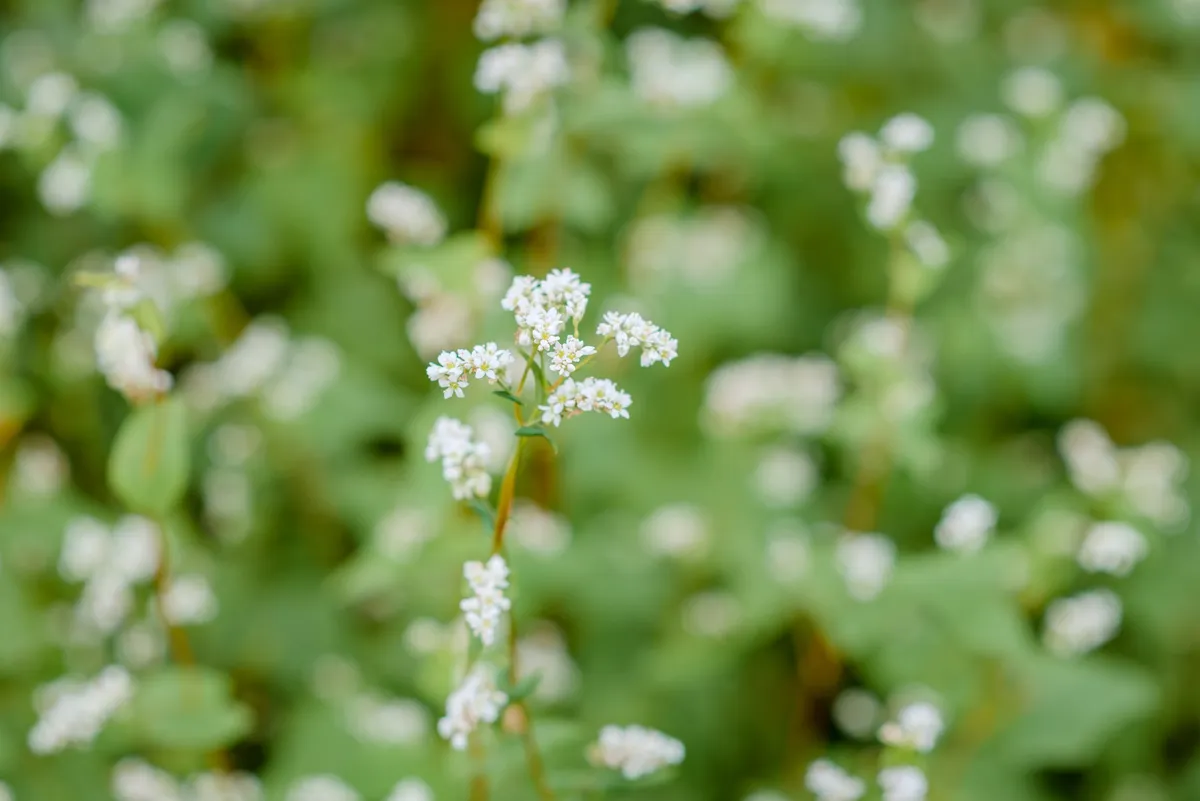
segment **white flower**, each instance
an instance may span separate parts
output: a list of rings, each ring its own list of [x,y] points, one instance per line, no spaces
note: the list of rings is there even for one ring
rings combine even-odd
[[[95,333],[95,348],[98,367],[111,387],[121,392],[133,401],[145,400],[167,392],[171,388],[173,381],[170,374],[155,367],[154,363],[157,353],[157,344],[152,336],[141,329],[133,319],[118,313],[109,313],[104,317]]]
[[[1067,465],[1072,483],[1080,490],[1090,495],[1097,495],[1115,488],[1120,481],[1121,472],[1115,447],[1109,439],[1107,433],[1096,423],[1086,420],[1075,420],[1065,426],[1058,436],[1058,448]]]
[[[704,405],[706,424],[717,433],[728,435],[745,432],[771,431],[778,428],[799,434],[819,434],[830,425],[841,391],[837,366],[825,356],[813,355],[796,357],[774,354],[759,354],[740,361],[720,366],[708,376]]]
[[[685,748],[681,742],[661,732],[636,725],[624,727],[609,725],[601,729],[597,742],[592,747],[589,755],[594,764],[620,771],[626,779],[633,780],[650,774],[664,767],[681,764],[685,755]]]
[[[480,723],[494,723],[498,718],[501,710],[508,701],[507,695],[497,689],[492,674],[483,666],[477,666],[447,699],[446,714],[438,723],[438,733],[457,750],[465,750],[470,735]]]
[[[67,216],[82,208],[88,200],[91,194],[92,172],[91,164],[79,153],[69,147],[63,149],[60,153],[40,174],[36,185],[39,198],[46,210],[56,216]]]
[[[82,93],[75,97],[71,103],[68,115],[68,121],[77,141],[84,145],[88,153],[95,153],[110,150],[119,144],[123,133],[123,121],[120,113],[112,103],[104,96],[92,93]]]
[[[440,210],[428,195],[406,184],[396,181],[388,181],[376,188],[368,199],[366,209],[369,220],[385,232],[396,243],[412,243],[431,247],[441,242],[446,233],[447,223]]]
[[[877,780],[883,793],[883,801],[924,801],[928,791],[928,782],[925,775],[921,769],[914,766],[896,766],[883,769],[878,775]]]
[[[552,703],[566,699],[574,692],[579,682],[579,671],[572,660],[562,635],[552,624],[538,623],[517,643],[518,682],[530,676],[536,675],[540,677],[533,694],[536,699]]]
[[[475,35],[485,42],[505,36],[520,38],[536,34],[548,33],[560,26],[566,9],[566,0],[483,0],[475,18],[473,26]]]
[[[866,785],[862,780],[852,776],[828,759],[818,759],[809,765],[805,777],[805,787],[817,797],[818,801],[856,801],[866,793]]]
[[[548,511],[529,501],[518,499],[514,503],[509,524],[507,537],[517,544],[524,550],[541,555],[552,556],[563,552],[571,541],[571,530],[568,521],[560,515]]]
[[[949,247],[933,225],[923,220],[916,220],[909,223],[904,230],[904,238],[910,250],[924,266],[935,270],[945,267],[951,256]]]
[[[626,52],[630,67],[632,88],[635,94],[646,103],[665,108],[694,108],[710,105],[722,97],[733,83],[733,73],[722,49],[717,43],[704,39],[685,39],[668,30],[657,28],[642,28],[632,33],[626,41]]]
[[[858,739],[867,739],[874,736],[881,709],[880,701],[871,693],[860,688],[848,688],[839,693],[834,702],[832,710],[832,717],[837,726],[845,733]]]
[[[1001,165],[1017,153],[1023,145],[1020,132],[1011,118],[996,114],[979,114],[966,118],[957,129],[956,146],[960,158],[968,164],[980,168],[992,168]]]
[[[40,755],[55,753],[72,746],[86,747],[94,740],[110,717],[129,701],[133,692],[133,682],[128,672],[119,666],[109,666],[90,681],[81,682],[63,679],[39,689],[39,718],[27,737],[30,751]]]
[[[172,623],[178,625],[188,625],[205,623],[214,619],[217,613],[217,599],[206,577],[196,574],[174,576],[162,598],[163,612]]]
[[[485,94],[503,94],[503,105],[506,113],[515,114],[525,110],[569,80],[570,72],[564,44],[556,39],[544,39],[530,44],[508,43],[485,51],[481,56],[475,72],[474,83],[477,90]]]
[[[965,495],[947,507],[935,529],[934,536],[938,546],[946,550],[964,553],[974,553],[981,549],[993,531],[997,520],[996,510],[989,502],[976,495]]]
[[[652,553],[681,558],[698,555],[705,550],[709,538],[708,525],[702,510],[694,505],[679,503],[657,508],[640,526],[640,536],[647,550]]]
[[[299,779],[292,783],[287,793],[285,801],[362,801],[359,793],[339,778],[332,775],[316,775]]]
[[[861,132],[852,132],[841,139],[838,145],[838,154],[843,164],[843,180],[847,187],[857,192],[867,192],[874,184],[877,176],[884,163],[880,147],[873,137]]]
[[[492,556],[486,564],[476,561],[470,561],[464,564],[464,574],[475,595],[461,601],[460,608],[464,612],[467,625],[486,647],[492,645],[503,613],[511,608],[511,603],[502,591],[508,587],[508,569],[505,560],[498,554]]]
[[[753,476],[753,482],[759,496],[769,505],[775,507],[786,507],[801,503],[808,497],[816,486],[819,476],[817,466],[812,457],[804,451],[782,446],[770,449],[759,462]]]
[[[891,746],[909,748],[924,754],[932,751],[944,728],[944,722],[941,714],[937,707],[927,702],[916,702],[905,705],[898,713],[895,720],[884,724],[879,731],[879,738],[883,743]]]
[[[879,230],[886,231],[893,229],[902,221],[908,213],[916,193],[916,180],[907,166],[900,164],[887,164],[880,169],[872,186],[866,213],[869,223]]]
[[[892,151],[903,154],[922,152],[932,146],[934,139],[934,131],[929,122],[914,113],[903,113],[892,118],[886,122],[880,131],[879,137],[884,146]]]
[[[1126,577],[1145,556],[1148,550],[1146,540],[1140,532],[1128,524],[1113,521],[1096,523],[1088,531],[1077,555],[1077,561],[1084,570],[1094,573],[1100,572]]]
[[[435,423],[425,453],[427,461],[442,460],[443,476],[451,485],[453,495],[456,500],[463,500],[473,497],[486,497],[491,490],[491,478],[487,470],[491,450],[485,443],[475,440],[473,428],[459,421],[441,416]]]
[[[565,376],[574,372],[576,368],[583,359],[596,353],[596,349],[592,346],[585,345],[582,340],[569,335],[566,340],[554,345],[550,369],[555,372]]]
[[[169,774],[137,758],[125,758],[118,762],[114,768],[111,777],[111,790],[117,801],[183,801],[182,791],[175,779]]]
[[[861,27],[863,15],[858,0],[760,0],[762,11],[767,17],[802,29],[811,36],[817,39],[833,41],[844,41],[853,37]]]
[[[414,700],[403,698],[387,698],[369,694],[362,694],[354,697],[346,709],[346,725],[351,734],[361,742],[389,746],[406,745],[416,743],[424,739],[429,727],[429,716],[425,706]]]
[[[853,598],[863,602],[872,600],[881,592],[891,576],[896,556],[895,546],[891,539],[881,534],[857,534],[848,532],[837,542],[836,557],[838,568],[846,583],[848,591]]]
[[[633,347],[640,347],[642,351],[640,362],[644,368],[660,362],[669,367],[670,362],[677,354],[677,341],[666,331],[635,313],[623,314],[611,311],[606,313],[597,329],[597,334],[608,339],[614,339],[619,357],[625,357]]]
[[[39,76],[30,83],[26,93],[26,112],[32,115],[43,117],[58,117],[64,113],[78,92],[78,84],[73,76],[60,72],[49,72]]]
[[[470,369],[464,357],[466,352],[443,351],[439,356],[436,362],[430,364],[427,368],[427,376],[431,381],[435,381],[444,389],[444,398],[457,397],[464,397],[464,389],[469,385]]]
[[[86,583],[76,609],[76,618],[90,629],[106,634],[115,631],[128,615],[132,602],[131,587],[152,577],[157,570],[160,550],[158,529],[145,518],[127,516],[118,521],[111,531],[101,523],[89,517],[76,518],[68,524],[60,556],[59,571],[65,580]]]
[[[1045,615],[1043,639],[1048,649],[1061,656],[1075,656],[1094,650],[1112,639],[1119,629],[1122,617],[1122,605],[1119,597],[1109,590],[1100,589],[1083,592],[1077,595],[1056,600],[1048,606]]]
[[[386,801],[435,801],[435,797],[431,787],[420,778],[408,778],[400,781],[394,786],[387,797]]]
[[[1063,88],[1058,78],[1046,69],[1038,67],[1022,67],[1006,75],[1001,87],[1001,95],[1007,106],[1022,115],[1031,118],[1042,118],[1051,114],[1061,106],[1063,99]]]

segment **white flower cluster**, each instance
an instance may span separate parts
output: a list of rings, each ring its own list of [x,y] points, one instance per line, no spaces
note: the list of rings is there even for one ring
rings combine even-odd
[[[218,606],[217,599],[207,579],[199,574],[174,575],[161,598],[163,614],[173,625],[189,625],[207,623],[216,617]]]
[[[678,342],[670,333],[646,320],[636,313],[622,314],[610,311],[605,313],[602,323],[597,327],[597,334],[615,342],[619,356],[625,357],[633,347],[641,347],[640,363],[644,368],[660,362],[665,366],[669,366],[672,359],[676,357]]]
[[[291,784],[284,801],[361,801],[361,795],[341,779],[331,774],[321,774],[300,778]]]
[[[684,15],[696,12],[702,12],[712,17],[720,19],[729,16],[742,0],[656,0],[664,9],[675,14]]]
[[[262,801],[263,789],[256,776],[244,773],[219,773],[207,772],[194,775],[185,782],[178,781],[171,775],[137,758],[125,758],[116,764],[111,777],[111,790],[116,801]]]
[[[528,44],[512,42],[488,49],[481,56],[474,75],[474,84],[477,90],[485,94],[502,94],[504,111],[509,114],[517,114],[530,108],[541,99],[547,97],[554,89],[567,83],[570,77],[570,70],[565,47],[559,39],[548,38]]]
[[[614,419],[622,417],[629,419],[628,407],[632,402],[631,396],[617,387],[611,380],[589,377],[578,382],[569,378],[563,380],[561,384],[547,396],[545,404],[537,406],[542,413],[542,423],[559,426],[564,418],[583,412],[594,411],[608,414]]]
[[[478,561],[469,561],[464,564],[463,573],[474,594],[460,603],[467,625],[486,647],[493,644],[503,613],[511,608],[511,601],[503,594],[508,585],[509,570],[503,557],[497,554],[490,557],[486,564]]]
[[[513,506],[506,536],[521,547],[524,551],[545,556],[552,556],[562,553],[571,542],[571,530],[569,522],[563,516],[547,511],[529,500],[517,499]]]
[[[862,780],[848,773],[830,760],[818,759],[809,765],[805,777],[805,787],[820,801],[857,801],[866,793],[866,785]]]
[[[434,246],[442,241],[447,232],[447,221],[435,203],[428,195],[413,187],[397,181],[388,181],[376,188],[368,198],[366,206],[367,217],[372,223],[385,232],[390,240],[398,245],[411,243],[424,246]]]
[[[360,742],[378,745],[392,746],[413,744],[423,740],[429,729],[429,716],[425,706],[417,701],[405,698],[391,698],[369,693],[356,694],[348,703],[344,711],[346,728]]]
[[[566,0],[483,0],[474,20],[473,29],[476,36],[483,41],[489,41],[502,37],[522,38],[551,32],[560,26],[566,9]]]
[[[431,462],[441,458],[444,478],[450,483],[454,498],[458,500],[487,496],[491,488],[491,477],[486,467],[490,454],[490,447],[485,443],[475,439],[472,427],[453,418],[439,417],[434,426],[425,453],[426,460]]]
[[[210,412],[227,403],[242,399],[257,398],[268,416],[281,421],[293,421],[312,409],[322,395],[336,380],[341,371],[341,352],[332,342],[316,336],[292,339],[285,323],[276,317],[254,319],[242,332],[238,339],[215,362],[193,365],[185,375],[183,385],[190,405],[203,411]]]
[[[169,373],[155,367],[158,346],[153,336],[140,328],[134,318],[118,313],[110,313],[103,318],[95,333],[95,348],[98,368],[110,386],[135,402],[142,401],[158,396],[170,390],[174,380]]]
[[[992,504],[977,495],[970,494],[960,498],[947,507],[935,529],[934,535],[937,545],[942,549],[966,554],[978,552],[984,545],[992,533],[997,521],[997,513]]]
[[[1113,521],[1095,523],[1089,528],[1077,554],[1077,561],[1081,568],[1091,573],[1106,573],[1121,577],[1127,576],[1146,555],[1148,550],[1146,539],[1138,530],[1125,523]]]
[[[28,737],[29,749],[36,754],[49,754],[59,752],[71,746],[88,746],[100,732],[107,721],[131,699],[133,691],[133,681],[128,672],[119,666],[109,666],[90,681],[61,679],[39,689],[35,699],[39,717]]]
[[[1069,106],[1060,119],[1054,138],[1048,142],[1038,164],[1038,176],[1046,186],[1062,195],[1077,196],[1092,186],[1099,163],[1103,157],[1121,144],[1125,139],[1126,123],[1121,114],[1101,98],[1088,97],[1077,100]]]
[[[659,731],[636,725],[624,727],[609,725],[602,728],[597,741],[592,747],[589,755],[594,764],[620,771],[625,778],[631,780],[640,778],[668,766],[680,764],[685,757],[685,748],[681,742]]]
[[[864,602],[871,601],[880,594],[890,579],[896,558],[896,548],[894,542],[884,534],[872,533],[863,534],[847,532],[839,540],[836,547],[836,562],[850,595],[856,600]]]
[[[559,337],[568,318],[576,328],[586,312],[591,285],[582,281],[579,275],[568,269],[554,269],[544,278],[539,280],[531,276],[516,276],[501,301],[501,308],[514,313],[518,327],[517,344],[527,347],[536,345],[539,352],[551,351],[560,341]]]
[[[769,431],[776,428],[803,435],[820,434],[831,424],[842,389],[837,366],[825,356],[809,355],[795,357],[777,354],[760,354],[718,367],[708,376],[704,404],[705,423],[715,433],[730,435],[745,432]]]
[[[870,224],[881,231],[893,231],[908,220],[918,183],[907,163],[911,156],[928,149],[933,143],[934,131],[927,121],[914,114],[901,114],[887,121],[876,138],[860,132],[850,133],[839,142],[838,152],[844,167],[843,180],[851,190],[867,195],[868,201],[866,215]]]
[[[399,781],[392,789],[387,797],[386,801],[434,801],[435,797],[432,788],[423,780],[416,778],[407,778]]]
[[[1058,440],[1059,450],[1067,466],[1071,482],[1082,492],[1093,497],[1117,497],[1122,499],[1137,513],[1159,526],[1175,528],[1186,522],[1190,513],[1188,502],[1182,490],[1182,484],[1188,472],[1188,459],[1175,445],[1160,441],[1137,447],[1119,449],[1111,441],[1102,427],[1089,420],[1075,420],[1063,428]]]
[[[911,749],[921,753],[928,753],[933,750],[944,728],[944,721],[938,708],[929,702],[920,701],[905,705],[898,712],[895,719],[884,724],[879,731],[879,739],[886,745]]]
[[[500,349],[495,342],[490,342],[485,345],[477,345],[469,351],[465,349],[442,352],[435,363],[431,363],[427,368],[427,375],[430,380],[436,382],[443,389],[445,399],[453,396],[464,397],[463,391],[469,384],[469,378],[485,380],[490,384],[495,384],[506,377],[507,371],[513,360],[511,352],[505,349]]]
[[[1108,589],[1097,589],[1053,601],[1046,609],[1044,625],[1043,640],[1047,648],[1060,656],[1077,656],[1096,649],[1113,638],[1119,629],[1123,613],[1120,598]]]
[[[66,581],[85,583],[75,610],[76,621],[87,630],[105,634],[111,634],[126,620],[133,606],[133,586],[152,578],[160,563],[160,534],[152,522],[142,517],[127,516],[122,518],[110,529],[101,522],[89,517],[79,517],[69,523],[65,532],[59,563],[59,572]]]
[[[769,18],[801,29],[816,39],[844,42],[857,34],[862,24],[863,15],[858,0],[759,0],[763,14]]]
[[[925,801],[928,791],[928,781],[923,771],[919,767],[908,765],[903,765],[885,768],[878,773],[877,781],[882,791],[882,801]]]
[[[764,239],[763,232],[746,210],[732,206],[711,206],[702,208],[689,217],[659,214],[639,218],[630,230],[627,242],[628,263],[632,281],[647,288],[670,287],[675,280],[697,289],[713,289],[722,285],[732,278]]]
[[[480,723],[494,723],[499,717],[501,711],[508,701],[507,695],[497,689],[494,679],[488,669],[478,665],[447,699],[446,714],[438,723],[438,733],[457,750],[465,750],[470,735]]]
[[[53,439],[41,434],[29,434],[22,437],[18,444],[13,462],[13,485],[20,491],[36,497],[50,497],[58,493],[66,484],[70,470],[66,455]]]
[[[643,101],[659,108],[697,108],[711,105],[727,93],[733,82],[733,72],[723,51],[717,43],[706,39],[685,39],[670,31],[658,28],[642,28],[632,33],[626,41],[626,52],[630,67],[632,90]]]
[[[969,117],[960,124],[956,133],[956,147],[959,157],[968,165],[981,169],[995,168],[1005,163],[1020,151],[1024,145],[1022,133],[1011,117],[998,114],[977,114]]]

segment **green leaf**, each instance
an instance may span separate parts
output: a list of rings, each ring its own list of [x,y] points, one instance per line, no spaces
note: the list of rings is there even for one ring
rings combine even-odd
[[[512,402],[520,406],[525,405],[522,401],[510,392],[506,390],[496,390],[492,393],[497,396]]]
[[[536,671],[520,679],[514,684],[508,684],[506,680],[499,689],[508,696],[509,703],[518,703],[530,697],[536,690],[542,679],[542,671]]]
[[[544,439],[549,443],[553,450],[557,453],[557,449],[554,442],[545,428],[539,425],[532,425],[528,426],[523,426],[517,429],[516,436],[521,437],[540,437]]]
[[[170,398],[161,402],[136,408],[125,420],[115,439],[108,465],[108,480],[115,494],[130,510],[154,516],[162,516],[175,507],[186,489],[189,471],[188,434],[185,406],[179,398]]]
[[[227,676],[209,668],[172,666],[144,677],[140,683],[132,704],[133,724],[138,735],[147,742],[161,748],[185,750],[206,751],[225,747],[244,737],[252,729],[253,719],[249,709],[231,697],[231,681]]]

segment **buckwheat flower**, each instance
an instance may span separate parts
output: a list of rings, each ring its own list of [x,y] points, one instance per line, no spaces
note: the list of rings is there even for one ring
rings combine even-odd
[[[908,704],[901,708],[894,721],[887,722],[879,730],[879,740],[888,746],[909,748],[924,754],[932,751],[944,728],[944,722],[941,714],[937,707],[930,703],[921,701]]]
[[[490,724],[497,720],[502,709],[508,702],[508,696],[497,689],[489,669],[481,665],[473,670],[447,700],[445,716],[439,720],[437,729],[441,737],[449,741],[453,748],[461,751],[466,749],[469,737],[480,723]]]
[[[370,221],[385,232],[392,241],[398,244],[411,243],[426,246],[438,245],[446,235],[447,222],[435,203],[428,195],[406,184],[396,181],[388,181],[376,188],[368,198],[366,212]]]
[[[67,147],[40,173],[37,184],[37,191],[39,199],[48,212],[56,216],[67,216],[82,208],[90,197],[91,192],[92,170],[90,163],[86,160],[74,149]]]
[[[41,755],[59,752],[71,746],[84,747],[92,742],[109,719],[131,699],[133,690],[133,681],[125,669],[117,666],[109,666],[90,681],[82,682],[63,680],[41,688],[39,695],[39,718],[28,736],[28,746],[33,753]]]
[[[553,269],[539,284],[539,289],[547,302],[556,306],[561,306],[564,314],[577,325],[586,311],[591,285],[582,281],[580,276],[569,269]]]
[[[1112,150],[1124,140],[1126,129],[1125,119],[1116,109],[1103,99],[1094,97],[1086,97],[1078,100],[1071,104],[1062,117],[1060,135],[1063,140],[1087,152],[1099,154]]]
[[[805,777],[805,787],[815,795],[818,801],[857,801],[866,793],[866,784],[861,780],[851,775],[828,759],[818,759],[809,765]]]
[[[74,98],[68,110],[68,123],[78,142],[84,144],[89,152],[99,152],[109,150],[117,146],[121,140],[124,126],[120,112],[106,97],[93,93],[81,93]]]
[[[753,483],[759,497],[768,505],[774,507],[786,507],[801,503],[811,494],[818,481],[818,469],[812,458],[806,452],[785,446],[779,446],[769,450],[760,461],[753,474]]]
[[[78,92],[78,84],[73,76],[62,72],[51,72],[39,76],[31,82],[26,92],[26,112],[32,115],[42,117],[58,117],[64,113]]]
[[[543,509],[533,502],[519,499],[514,502],[510,519],[508,537],[526,551],[545,556],[554,556],[563,552],[568,546],[571,540],[571,529],[567,520],[562,516]]]
[[[134,402],[146,400],[165,393],[171,388],[173,381],[170,374],[155,367],[154,363],[157,353],[157,344],[152,336],[141,329],[133,319],[117,313],[110,313],[103,318],[95,334],[95,348],[98,367],[110,387],[119,391]]]
[[[566,340],[554,345],[550,369],[555,372],[565,376],[573,373],[583,359],[596,353],[596,347],[585,345],[581,340],[569,335]]]
[[[505,36],[519,38],[551,32],[561,25],[566,8],[566,0],[483,0],[473,23],[473,29],[476,37],[483,41],[489,41]]]
[[[1089,420],[1076,420],[1067,424],[1060,433],[1058,439],[1058,449],[1066,463],[1072,483],[1083,492],[1093,496],[1117,488],[1121,478],[1121,471],[1115,447],[1102,427]]]
[[[13,464],[14,484],[20,491],[39,497],[49,497],[55,495],[65,486],[69,473],[69,464],[64,453],[52,438],[37,433],[23,436],[18,445]]]
[[[492,646],[503,613],[511,608],[511,603],[502,591],[508,587],[508,569],[505,560],[498,554],[491,557],[486,564],[476,561],[469,561],[464,566],[464,575],[475,595],[459,603],[469,629],[478,636],[485,646]]]
[[[915,220],[907,225],[904,230],[905,241],[910,250],[925,267],[936,270],[943,268],[950,261],[950,249],[935,227],[931,224],[922,220]]]
[[[703,511],[693,504],[676,503],[660,507],[650,514],[641,524],[639,532],[643,544],[650,553],[675,558],[686,558],[698,556],[706,550],[709,538],[709,526]]]
[[[200,575],[192,574],[175,576],[161,599],[164,614],[173,624],[180,625],[202,624],[213,620],[217,613],[217,599],[207,579]]]
[[[832,41],[846,41],[857,33],[862,23],[862,12],[858,0],[760,0],[760,5],[764,14],[771,19],[800,28],[813,38]]]
[[[861,688],[849,688],[839,693],[834,702],[832,710],[832,716],[835,723],[843,732],[857,739],[866,740],[874,736],[881,709],[880,701],[871,693]]]
[[[887,164],[880,169],[871,188],[866,214],[871,225],[880,230],[887,231],[896,227],[908,213],[916,192],[916,181],[911,171],[903,164]]]
[[[704,39],[685,39],[668,30],[657,28],[642,28],[632,33],[626,41],[626,52],[630,67],[632,90],[645,103],[662,108],[697,108],[713,104],[725,94],[733,83],[733,74],[723,50],[717,43]]]
[[[501,308],[519,314],[523,313],[530,308],[541,304],[540,293],[540,282],[535,277],[524,275],[514,276],[510,287],[501,300]]]
[[[351,734],[360,742],[391,746],[409,745],[419,742],[425,738],[430,725],[429,716],[425,706],[415,700],[403,698],[387,698],[369,694],[355,695],[346,708],[346,725]]]
[[[838,143],[838,154],[843,166],[843,181],[849,189],[860,192],[866,192],[874,185],[877,177],[884,164],[881,149],[873,137],[861,132],[854,132],[844,136]]]
[[[934,140],[934,130],[927,120],[913,113],[903,113],[888,120],[880,130],[879,139],[886,148],[896,153],[907,154],[922,152],[930,148]]]
[[[966,164],[979,168],[991,168],[999,166],[1007,161],[1020,151],[1023,144],[1020,132],[1011,118],[997,114],[979,114],[967,118],[959,125],[956,136],[956,148],[959,156]]]
[[[758,354],[742,360],[719,366],[707,379],[704,407],[705,423],[715,433],[728,436],[745,432],[768,432],[779,428],[802,435],[819,434],[831,424],[838,399],[842,394],[837,365],[825,356],[813,355],[794,357],[777,354]]]
[[[464,356],[461,350],[459,355],[463,365],[471,372],[476,379],[486,379],[489,383],[494,384],[502,378],[505,370],[509,367],[513,360],[511,352],[505,349],[500,349],[495,342],[489,342],[484,345],[477,345]]]
[[[623,314],[611,311],[606,312],[601,323],[597,328],[597,334],[615,342],[619,357],[625,357],[634,346],[642,348],[640,363],[645,368],[661,361],[666,367],[677,354],[677,341],[669,333],[635,313]]]
[[[928,790],[928,782],[924,773],[919,767],[905,765],[886,768],[879,772],[877,780],[883,794],[883,801],[925,801]]]
[[[1091,573],[1107,573],[1118,576],[1127,576],[1146,555],[1148,548],[1145,538],[1138,530],[1127,524],[1120,522],[1111,521],[1097,523],[1091,526],[1086,535],[1077,555],[1077,561],[1081,568]]]
[[[517,114],[529,108],[556,88],[567,83],[571,76],[565,48],[560,40],[547,38],[530,44],[509,43],[486,50],[480,57],[474,77],[474,86],[483,94],[502,94],[504,111],[509,114]]]
[[[427,375],[430,380],[437,382],[444,392],[444,398],[457,397],[464,398],[464,390],[469,384],[471,369],[467,362],[468,353],[464,351],[458,352],[446,351],[441,353],[435,363],[431,363],[427,368]]]
[[[432,788],[420,778],[408,778],[400,781],[394,786],[387,797],[386,801],[436,801]]]
[[[1077,656],[1096,649],[1113,638],[1119,629],[1122,618],[1122,605],[1119,597],[1109,590],[1099,589],[1056,600],[1047,607],[1044,623],[1043,640],[1049,650],[1061,656]]]
[[[261,783],[254,775],[244,773],[206,772],[192,777],[186,785],[186,798],[190,801],[263,801],[264,793]]]
[[[301,778],[291,784],[284,801],[361,801],[361,795],[337,776],[325,774]]]
[[[558,309],[549,307],[531,309],[528,314],[524,316],[523,327],[527,329],[529,342],[541,352],[551,351],[559,341],[559,336],[565,325],[565,321]]]
[[[1048,70],[1038,67],[1024,67],[1013,71],[1006,76],[1001,86],[1001,94],[1005,104],[1018,113],[1029,118],[1043,118],[1057,110],[1063,102],[1063,88],[1058,78]]]
[[[471,440],[473,436],[473,429],[459,420],[442,416],[437,419],[430,435],[425,453],[425,457],[427,461],[456,456],[468,450],[471,446]]]
[[[486,469],[491,452],[486,444],[475,439],[473,428],[452,418],[441,417],[435,423],[425,453],[427,461],[442,460],[443,477],[451,484],[453,497],[457,500],[464,500],[473,497],[484,497],[490,492],[491,478]]]
[[[846,583],[848,592],[854,599],[865,602],[872,600],[881,592],[891,576],[896,556],[895,546],[891,539],[881,534],[859,534],[847,532],[837,543],[836,558],[838,569]]]
[[[546,403],[537,407],[542,413],[541,421],[545,424],[549,424],[558,427],[564,418],[576,410],[576,400],[579,395],[579,390],[574,379],[566,378],[560,386],[547,395]]]
[[[976,495],[965,495],[947,507],[935,529],[934,536],[938,546],[946,550],[962,553],[974,553],[980,550],[992,533],[997,520],[996,510],[989,502]]]
[[[589,751],[589,758],[595,764],[619,771],[627,780],[634,780],[655,772],[665,767],[680,764],[685,757],[685,748],[681,742],[661,732],[637,725],[623,727],[609,725],[602,728],[597,741]]]
[[[1168,442],[1153,442],[1138,448],[1126,449],[1120,456],[1123,475],[1121,484],[1123,493],[1135,510],[1159,526],[1178,527],[1188,520],[1190,511],[1187,499],[1181,488],[1189,470],[1188,459],[1178,448]]]
[[[576,384],[577,392],[575,399],[575,407],[584,411],[593,410],[609,414],[613,419],[621,417],[629,419],[628,407],[632,402],[631,396],[618,388],[612,380],[590,377]]]
[[[126,758],[119,761],[114,768],[110,780],[110,788],[117,801],[183,801],[182,791],[173,776],[137,758]]]

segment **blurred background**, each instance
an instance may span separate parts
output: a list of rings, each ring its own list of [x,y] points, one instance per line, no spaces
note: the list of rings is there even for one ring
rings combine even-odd
[[[18,801],[230,800],[178,782],[210,765],[188,734],[215,725],[227,767],[257,775],[271,801],[381,801],[406,776],[426,785],[394,800],[466,799],[470,765],[434,731],[466,650],[458,609],[462,561],[486,556],[487,536],[423,454],[435,418],[445,413],[469,421],[503,470],[514,439],[510,408],[484,390],[446,401],[423,373],[441,350],[512,339],[513,318],[498,305],[513,276],[569,266],[594,286],[586,330],[608,309],[639,310],[680,340],[672,367],[644,370],[607,352],[599,364],[635,398],[629,422],[588,415],[529,445],[509,537],[523,670],[542,674],[529,707],[559,798],[599,798],[601,789],[571,783],[602,724],[645,723],[682,740],[688,757],[669,782],[613,790],[612,797],[698,801],[806,799],[805,767],[823,756],[870,780],[880,763],[875,730],[908,698],[931,699],[947,722],[942,742],[922,760],[934,801],[1200,800],[1200,550],[1190,518],[1200,390],[1200,4],[1194,0],[586,0],[489,4],[532,25],[497,29],[528,46],[505,65],[480,60],[500,39],[472,0],[2,0],[0,27],[0,778]],[[172,569],[190,583],[178,603],[197,661],[226,683],[222,722],[192,721],[144,696],[89,745],[46,756],[30,751],[40,686],[118,663],[140,677],[171,662],[148,582],[131,587],[127,608],[99,619],[88,577],[64,561],[64,537],[88,518],[114,536],[132,526],[106,477],[114,437],[131,405],[98,375],[93,337],[104,307],[74,276],[109,272],[120,255],[137,259],[165,325],[157,357],[187,404],[191,472],[184,503],[163,522],[178,543]],[[489,763],[493,799],[536,799],[517,739],[497,732]],[[421,190],[437,206],[420,236],[367,198],[388,180]],[[875,174],[882,160],[916,179],[891,222]],[[133,756],[157,767],[167,788],[133,796],[115,767]],[[294,788],[316,775],[334,776],[357,796]],[[553,42],[565,60],[533,58],[535,43]]]

